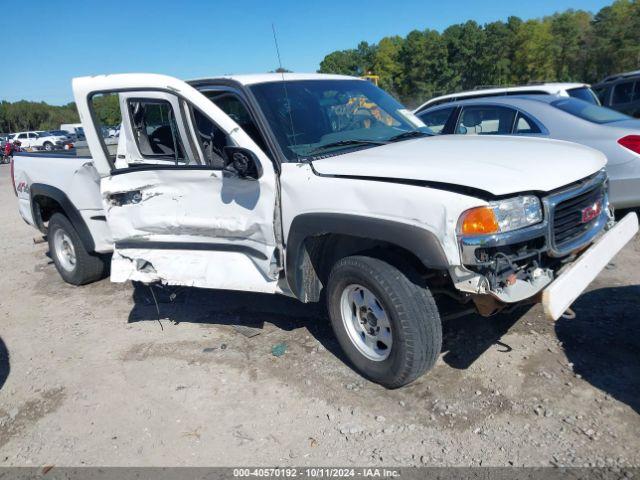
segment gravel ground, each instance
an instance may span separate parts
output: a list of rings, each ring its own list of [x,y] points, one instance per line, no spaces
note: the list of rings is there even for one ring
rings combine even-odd
[[[47,245],[32,243],[36,232],[19,218],[6,167],[0,167],[0,292],[0,465],[115,466],[376,465],[494,465],[640,466],[640,237],[630,243],[575,305],[577,319],[547,322],[539,306],[494,318],[468,317],[446,323],[443,351],[435,369],[408,387],[390,392],[361,378],[344,363],[322,310],[284,297],[192,289],[159,291],[161,323],[147,287],[104,281],[78,288],[62,282],[47,254]],[[255,327],[259,335],[248,338],[233,325]],[[285,341],[287,353],[277,358],[270,349]]]

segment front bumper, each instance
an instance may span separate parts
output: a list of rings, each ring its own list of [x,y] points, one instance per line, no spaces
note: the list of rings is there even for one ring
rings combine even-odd
[[[542,297],[543,308],[547,317],[554,320],[558,319],[582,293],[618,252],[632,239],[639,229],[637,214],[629,213],[619,222],[602,236],[576,260],[567,266],[550,285],[543,290]]]

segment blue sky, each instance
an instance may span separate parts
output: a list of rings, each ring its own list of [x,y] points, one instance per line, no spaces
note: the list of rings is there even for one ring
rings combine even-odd
[[[259,1],[197,0],[100,0],[30,0],[11,2],[11,18],[15,25],[8,34],[6,16],[2,27],[4,66],[0,81],[0,98],[11,101],[26,99],[61,104],[72,100],[70,81],[75,76],[106,73],[145,72],[162,73],[184,78],[190,78],[235,73],[265,72],[278,67],[270,24],[275,22],[284,67],[299,72],[315,71],[326,54],[337,49],[353,48],[360,40],[375,42],[387,35],[405,35],[412,30],[429,28],[441,30],[452,24],[472,19],[482,24],[516,15],[526,19],[536,18],[569,8],[597,11],[612,1],[588,0],[482,0],[433,1],[429,0],[373,0],[361,1],[339,0],[267,0]]]

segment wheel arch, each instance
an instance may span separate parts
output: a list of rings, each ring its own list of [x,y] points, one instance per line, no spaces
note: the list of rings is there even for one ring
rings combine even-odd
[[[60,212],[66,216],[76,230],[87,252],[95,252],[95,242],[83,218],[78,210],[63,191],[55,187],[48,185],[35,183],[30,186],[30,194],[32,214],[35,225],[42,233],[47,234],[47,229],[45,224],[50,218],[53,213]]]
[[[447,270],[449,263],[445,253],[437,237],[426,229],[395,221],[350,214],[328,213],[306,213],[295,217],[292,221],[287,240],[285,252],[285,267],[287,282],[294,296],[304,302],[318,301],[323,287],[322,281],[328,274],[327,268],[342,257],[349,255],[377,250],[396,263],[407,263],[416,262],[426,270]]]

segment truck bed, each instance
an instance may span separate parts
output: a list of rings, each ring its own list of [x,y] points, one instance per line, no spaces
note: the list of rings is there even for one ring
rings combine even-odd
[[[45,192],[53,192],[57,195],[67,199],[74,208],[80,213],[92,235],[98,252],[107,252],[112,250],[110,236],[106,223],[100,192],[100,178],[94,167],[90,156],[79,156],[74,152],[38,153],[16,152],[14,156],[14,183],[17,193],[20,214],[25,221],[34,227],[39,228],[33,212],[31,199]]]

